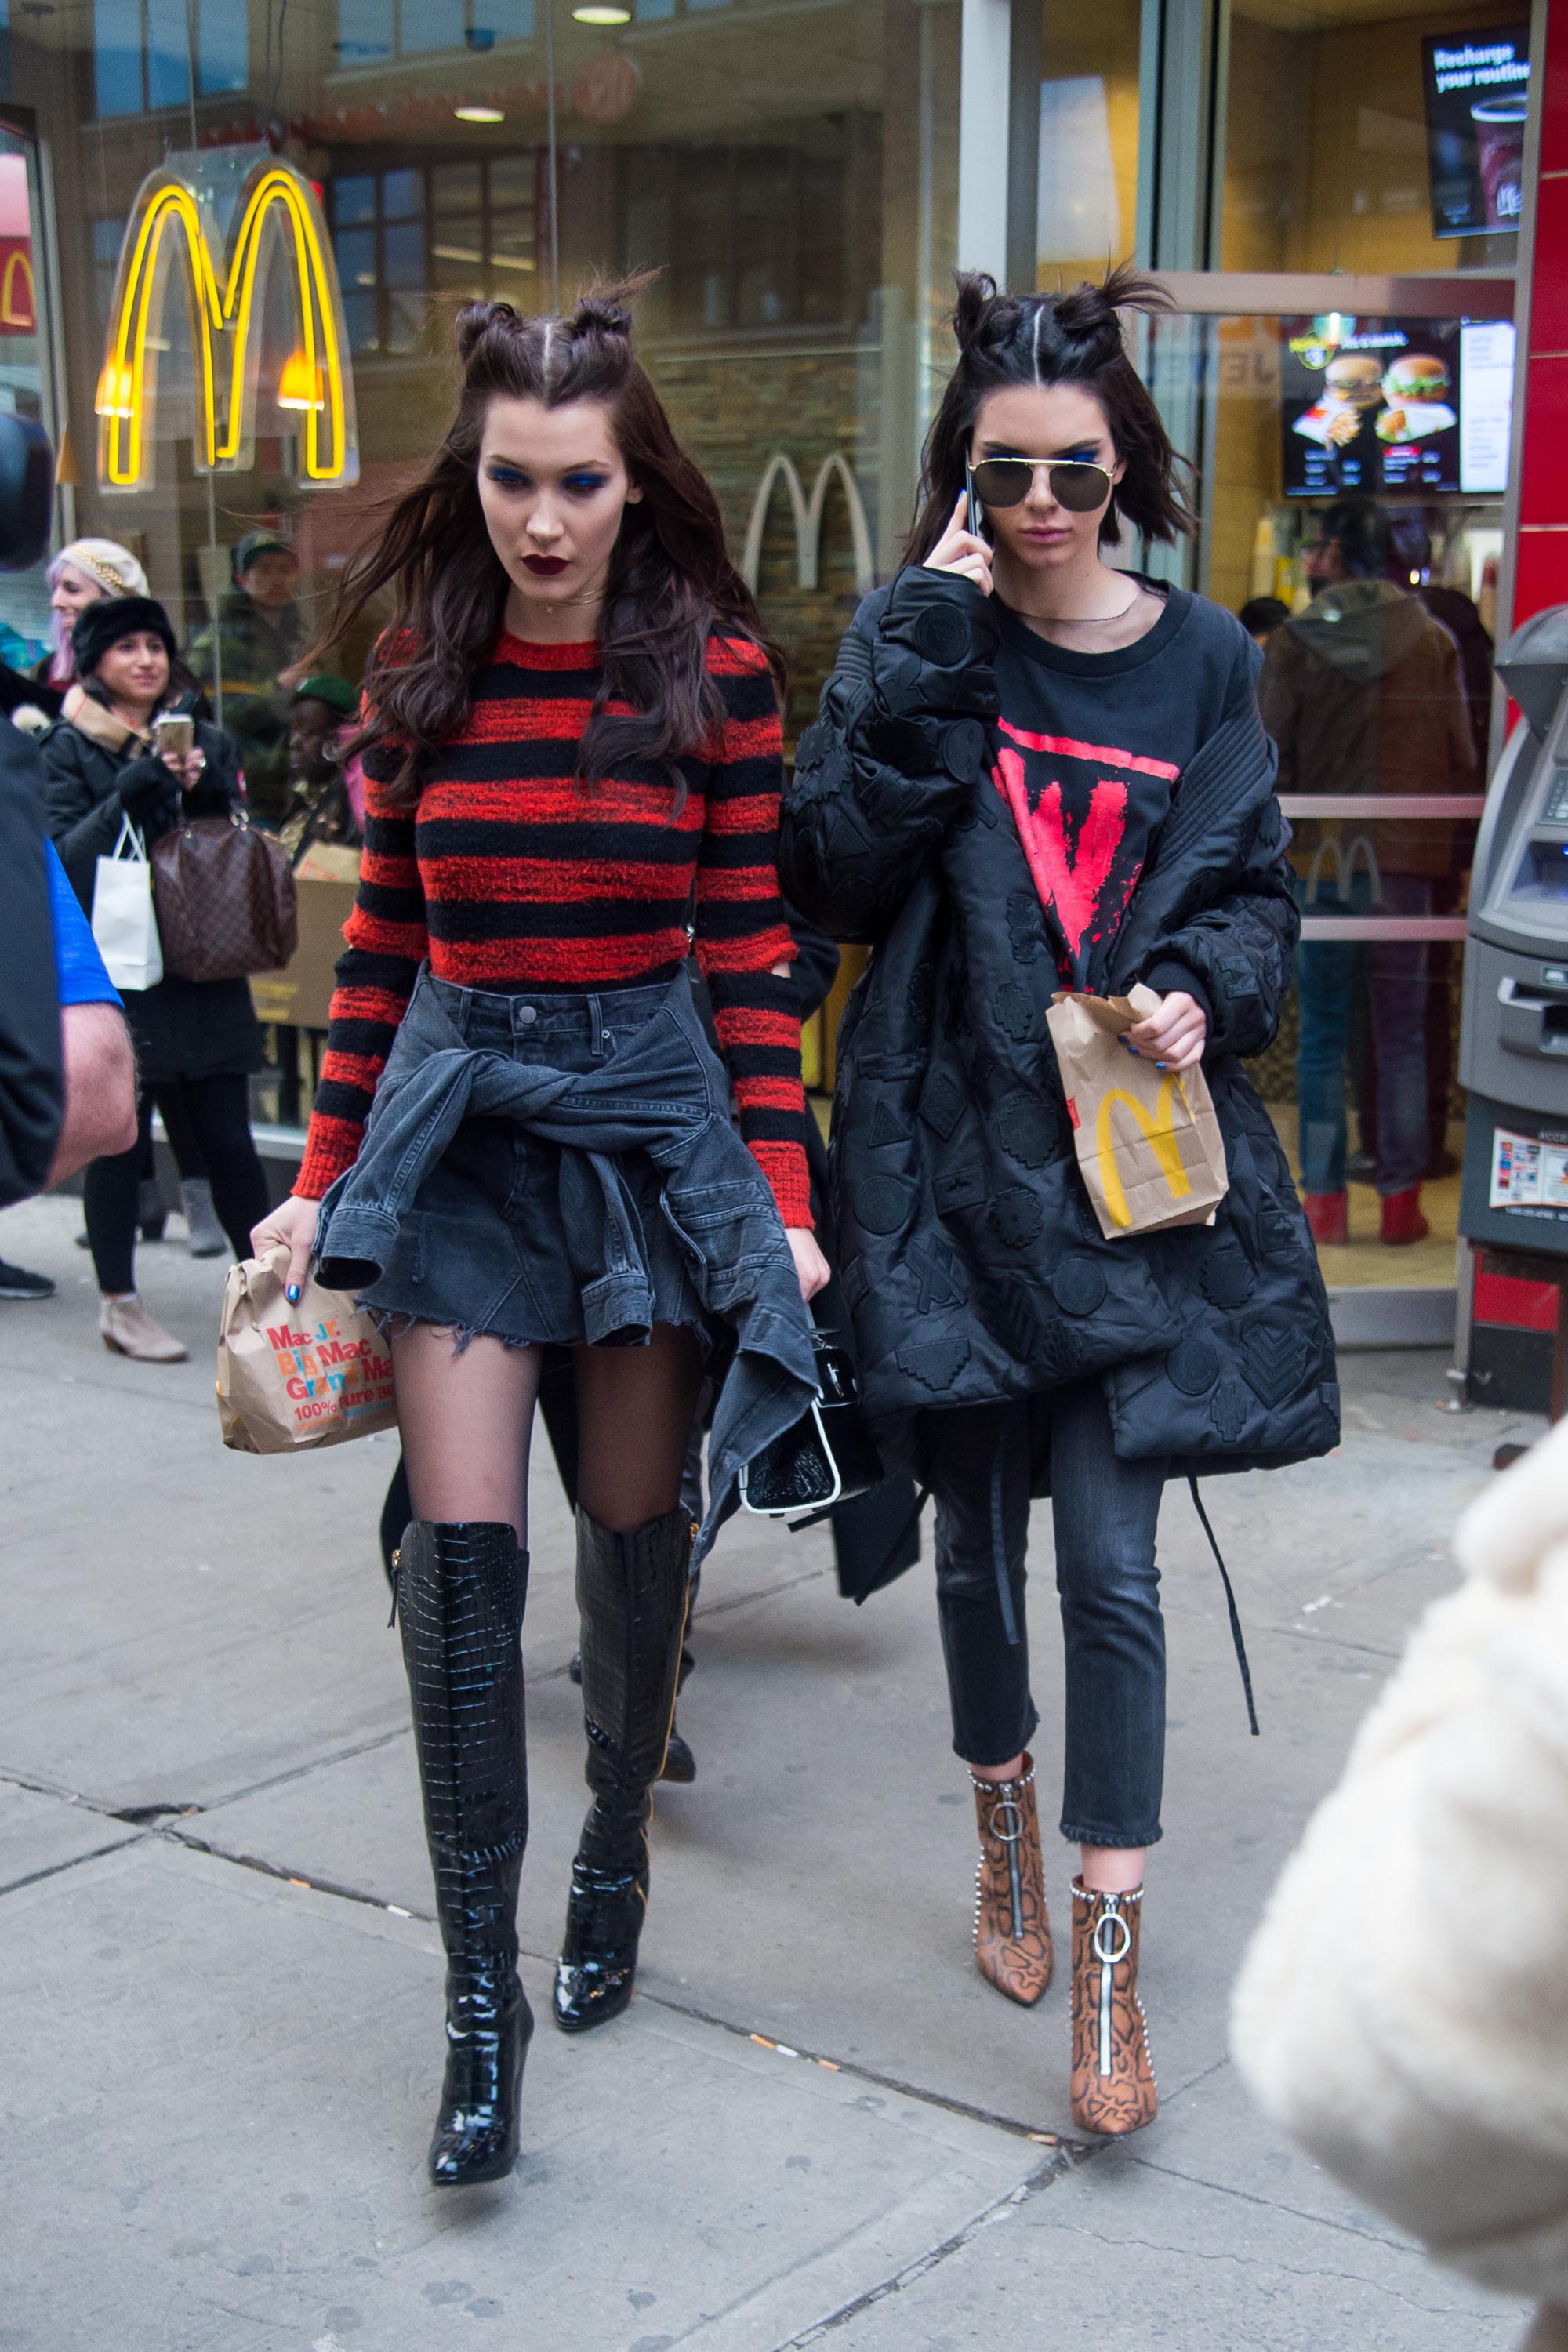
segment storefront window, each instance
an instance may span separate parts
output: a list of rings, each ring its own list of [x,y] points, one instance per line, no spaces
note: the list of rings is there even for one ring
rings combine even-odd
[[[1037,280],[1042,289],[1101,276],[1109,263],[1131,254],[1136,242],[1139,166],[1139,86],[1141,8],[1138,0],[1108,0],[1091,9],[1064,9],[1058,0],[1044,0],[1040,99]]]
[[[16,94],[35,100],[54,154],[73,448],[89,452],[123,228],[146,173],[170,158],[190,157],[219,270],[242,173],[271,147],[316,185],[337,271],[359,415],[358,486],[312,493],[300,478],[298,395],[277,396],[295,341],[287,269],[274,253],[258,345],[253,464],[205,479],[192,460],[195,390],[177,257],[163,264],[151,334],[160,381],[154,480],[118,497],[85,478],[75,490],[75,525],[133,542],[186,631],[208,620],[226,549],[258,520],[281,528],[301,553],[300,604],[318,614],[374,500],[430,449],[450,400],[450,320],[463,301],[489,296],[537,310],[599,271],[660,270],[641,308],[642,347],[680,428],[718,484],[737,551],[748,559],[801,677],[794,718],[809,704],[854,598],[897,554],[932,394],[932,328],[953,258],[959,8],[942,0],[827,0],[806,9],[760,0],[637,0],[626,26],[586,26],[555,0],[553,145],[541,0],[349,0],[304,18],[227,0],[95,0],[85,50],[16,44]]]
[[[1207,593],[1244,617],[1264,648],[1259,699],[1280,753],[1279,786],[1304,931],[1279,1041],[1251,1070],[1319,1224],[1323,1274],[1331,1285],[1447,1288],[1453,1282],[1462,1107],[1456,1082],[1460,943],[1492,719],[1491,675],[1512,378],[1512,326],[1506,318],[1286,315],[1182,318],[1160,324],[1152,339],[1156,378],[1171,389],[1184,372],[1205,431],[1200,549]],[[1510,289],[1487,288],[1489,308],[1502,308]]]
[[[1513,266],[1519,222],[1528,45],[1528,12],[1514,0],[1458,10],[1363,7],[1353,0],[1294,0],[1287,10],[1268,0],[1236,0],[1231,12],[1224,184],[1223,266],[1226,269],[1401,273]]]

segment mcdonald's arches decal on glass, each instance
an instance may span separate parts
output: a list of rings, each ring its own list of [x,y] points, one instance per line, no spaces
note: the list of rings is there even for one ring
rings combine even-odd
[[[267,387],[281,429],[299,434],[299,477],[304,487],[344,487],[358,478],[358,454],[353,391],[334,258],[315,187],[288,163],[261,154],[240,184],[225,240],[213,205],[190,177],[166,165],[148,175],[137,194],[122,244],[105,355],[97,394],[99,480],[104,490],[143,489],[153,478],[161,352],[168,348],[163,321],[171,270],[184,279],[194,380],[194,465],[199,473],[233,473],[251,467],[266,338],[262,331],[269,272],[289,272],[293,343]]]

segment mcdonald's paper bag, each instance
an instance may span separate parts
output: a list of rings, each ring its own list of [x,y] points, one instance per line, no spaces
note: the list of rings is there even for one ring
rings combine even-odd
[[[1229,1189],[1225,1151],[1207,1083],[1200,1066],[1180,1073],[1162,1070],[1121,1045],[1121,1033],[1159,1008],[1157,993],[1139,983],[1126,997],[1103,998],[1066,992],[1056,995],[1047,1020],[1063,1082],[1078,1162],[1104,1236],[1110,1238],[1213,1221],[1215,1206]]]
[[[226,1285],[217,1354],[217,1396],[224,1444],[231,1449],[265,1455],[322,1447],[396,1425],[391,1353],[370,1317],[355,1308],[349,1298],[308,1278],[298,1302],[290,1307],[284,1295],[289,1254],[280,1246],[264,1257],[230,1267]]]

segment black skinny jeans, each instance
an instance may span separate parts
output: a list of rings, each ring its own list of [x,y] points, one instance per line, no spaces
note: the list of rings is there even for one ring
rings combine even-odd
[[[158,1083],[154,1090],[159,1106],[176,1097],[176,1118],[183,1117],[197,1146],[211,1183],[215,1209],[237,1259],[249,1256],[249,1233],[270,1206],[267,1182],[249,1128],[248,1079],[243,1075],[225,1075]],[[87,1229],[100,1292],[124,1295],[133,1291],[138,1192],[151,1126],[154,1095],[144,1094],[140,1104],[138,1139],[128,1151],[91,1161],[84,1173],[84,1201]]]
[[[1116,1848],[1146,1847],[1161,1838],[1166,1664],[1155,1553],[1156,1526],[1167,1466],[1163,1460],[1127,1462],[1114,1454],[1110,1412],[1100,1383],[1092,1379],[1056,1391],[1051,1397],[1051,1484],[1057,1580],[1065,1642],[1066,1726],[1062,1835],[1073,1843]],[[936,1498],[936,1566],[940,1622],[958,1756],[972,1765],[1002,1765],[1026,1748],[1040,1719],[1030,1695],[1025,1594],[1029,1507],[1029,1405],[1020,1401],[931,1413],[927,1423],[926,1473]]]

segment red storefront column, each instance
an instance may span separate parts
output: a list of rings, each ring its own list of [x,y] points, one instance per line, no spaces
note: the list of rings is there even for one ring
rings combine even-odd
[[[1568,8],[1557,5],[1548,11],[1546,53],[1540,76],[1541,143],[1529,331],[1520,389],[1525,400],[1519,537],[1516,544],[1512,625],[1546,605],[1568,601]]]

